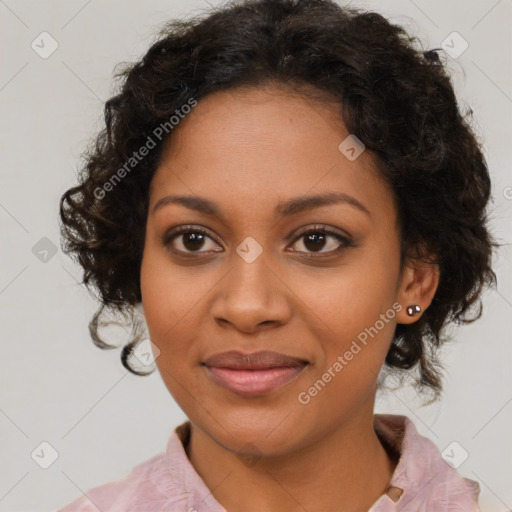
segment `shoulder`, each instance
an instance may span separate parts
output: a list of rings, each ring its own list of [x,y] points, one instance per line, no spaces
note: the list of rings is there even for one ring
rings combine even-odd
[[[101,485],[88,490],[80,497],[56,512],[105,512],[148,511],[157,512],[167,510],[187,510],[185,506],[187,502],[187,489],[194,487],[186,477],[190,472],[188,459],[182,444],[189,432],[190,428],[189,421],[175,428],[167,442],[166,450],[140,463],[133,468],[128,475],[118,480]]]
[[[116,510],[123,510],[123,504],[133,506],[135,500],[144,499],[146,508],[160,487],[164,487],[170,481],[165,461],[165,453],[160,453],[135,466],[128,475],[118,480],[101,485],[88,490],[80,497],[71,503],[60,509],[56,512],[92,512]],[[151,506],[146,510],[152,510]]]
[[[194,469],[187,456],[186,449],[190,436],[191,423],[187,421],[174,429],[167,443],[166,450],[135,466],[126,477],[89,490],[76,500],[56,512],[167,512],[171,510],[175,512],[191,512],[195,510],[202,510],[226,512],[213,496],[201,478]]]

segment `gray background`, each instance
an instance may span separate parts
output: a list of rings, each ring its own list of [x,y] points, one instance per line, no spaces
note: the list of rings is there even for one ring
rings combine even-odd
[[[60,250],[57,217],[59,197],[74,182],[79,156],[91,136],[102,127],[102,104],[113,91],[112,71],[117,62],[138,60],[148,48],[159,26],[168,18],[197,13],[208,5],[204,0],[130,1],[30,1],[0,0],[0,32],[2,61],[0,68],[0,222],[2,233],[0,276],[1,368],[0,376],[0,511],[48,511],[64,506],[92,487],[126,476],[132,467],[163,450],[173,428],[186,419],[166,389],[158,373],[142,378],[128,373],[119,362],[120,350],[100,351],[89,338],[87,324],[96,308],[95,300],[79,285],[80,271]],[[482,491],[480,500],[483,511],[512,510],[512,350],[511,337],[512,295],[511,248],[506,245],[497,256],[498,291],[488,291],[484,297],[484,315],[477,323],[451,331],[459,342],[447,347],[444,356],[446,366],[445,393],[441,402],[423,409],[410,389],[387,392],[378,399],[377,412],[405,414],[442,450],[455,440],[470,455],[457,471],[481,484]],[[470,44],[465,52],[449,60],[459,101],[474,108],[476,129],[483,142],[493,181],[492,228],[501,243],[511,242],[512,211],[511,136],[512,129],[511,34],[511,0],[468,1],[396,0],[351,3],[381,12],[419,36],[427,47],[438,47],[455,30]],[[45,30],[59,43],[56,51],[44,60],[30,45]],[[49,442],[59,457],[45,470],[30,457],[35,449],[40,462],[52,452],[40,442]]]

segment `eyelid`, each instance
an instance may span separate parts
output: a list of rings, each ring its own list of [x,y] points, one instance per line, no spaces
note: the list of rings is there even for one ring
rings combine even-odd
[[[304,227],[299,229],[298,232],[295,232],[286,239],[289,240],[295,240],[300,237],[311,232],[324,232],[327,234],[340,237],[348,241],[352,241],[352,237],[347,233],[337,228],[333,228],[329,226],[321,224],[315,224],[313,225]]]

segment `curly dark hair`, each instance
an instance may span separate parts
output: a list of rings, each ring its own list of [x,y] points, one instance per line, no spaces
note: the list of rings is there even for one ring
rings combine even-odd
[[[98,337],[98,319],[104,309],[119,312],[134,311],[141,301],[140,276],[150,185],[166,140],[172,134],[169,120],[188,105],[213,92],[244,86],[282,85],[306,95],[330,96],[341,103],[341,117],[350,133],[355,134],[375,156],[382,176],[392,186],[398,210],[402,264],[406,257],[421,259],[434,253],[440,272],[439,286],[430,305],[417,322],[408,325],[398,324],[384,366],[388,372],[402,377],[417,369],[415,385],[420,392],[433,391],[435,400],[442,390],[438,348],[451,338],[443,335],[447,323],[470,323],[482,316],[481,294],[485,285],[496,285],[496,276],[491,267],[494,241],[486,226],[491,183],[481,146],[468,121],[473,111],[461,112],[441,49],[424,50],[418,39],[377,13],[344,7],[331,0],[246,0],[230,2],[190,18],[168,21],[140,62],[126,64],[116,75],[122,85],[104,106],[105,126],[87,150],[78,185],[66,191],[59,202],[63,252],[70,253],[83,269],[83,285],[98,292],[101,305],[90,324],[92,340],[102,348],[115,348]],[[127,360],[139,340],[134,339],[121,350],[122,365],[140,375]],[[155,146],[135,162],[134,157],[150,137]],[[474,304],[479,310],[470,318]]]

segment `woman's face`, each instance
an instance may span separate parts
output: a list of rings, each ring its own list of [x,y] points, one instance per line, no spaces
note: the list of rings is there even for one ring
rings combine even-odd
[[[204,98],[174,130],[151,185],[150,202],[141,275],[143,307],[152,342],[161,350],[156,362],[168,390],[193,424],[225,448],[235,452],[248,445],[264,455],[282,454],[315,442],[337,427],[373,410],[377,376],[388,351],[397,322],[412,322],[405,315],[407,287],[399,267],[400,258],[396,211],[391,190],[378,175],[370,154],[350,139],[338,148],[349,135],[339,117],[339,105],[311,102],[278,89],[253,88],[216,93]],[[247,354],[262,351],[273,351],[300,360],[301,364],[265,370],[224,368],[222,362],[208,366],[204,364],[212,355],[232,350]],[[319,200],[326,194],[338,194],[336,201]],[[182,196],[188,200],[162,200],[169,196]],[[174,235],[177,227],[185,227],[185,233]]]

